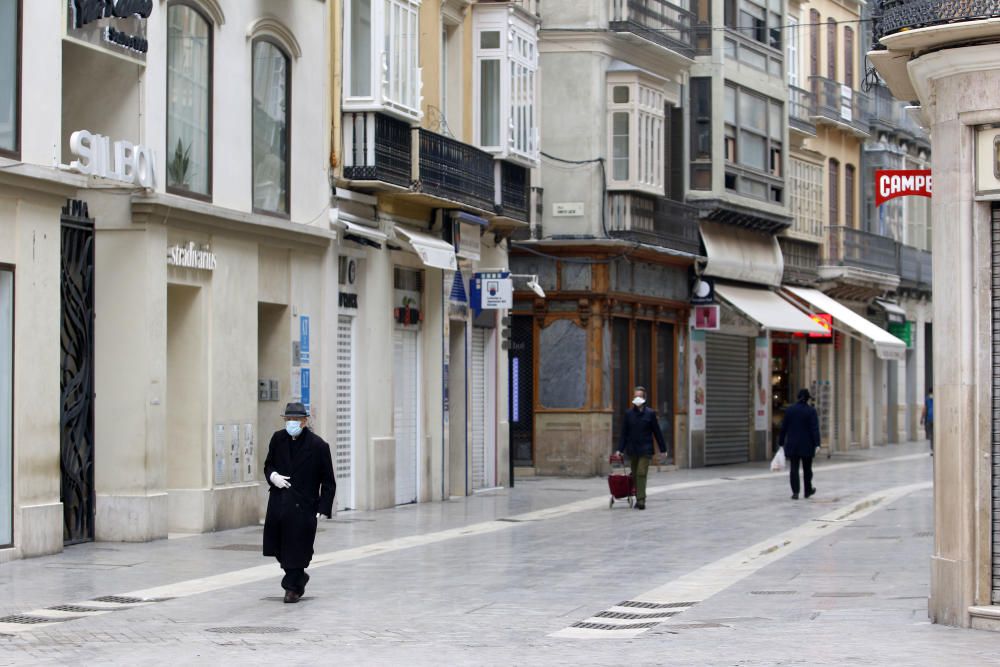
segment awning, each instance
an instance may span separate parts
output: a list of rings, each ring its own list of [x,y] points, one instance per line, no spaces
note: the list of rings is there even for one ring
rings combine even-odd
[[[451,244],[430,234],[419,232],[397,225],[395,230],[420,258],[425,265],[434,268],[455,271],[458,266],[454,250]]]
[[[834,328],[845,327],[874,345],[878,358],[888,360],[901,360],[905,358],[906,346],[904,342],[889,333],[825,294],[815,289],[788,286],[784,288],[788,293],[809,304],[819,312],[831,315],[834,319]]]
[[[886,312],[889,321],[901,323],[907,321],[907,314],[901,307],[893,303],[881,300],[875,300],[876,305]]]
[[[783,274],[783,261],[781,252],[776,236],[721,223],[703,220],[700,226],[708,260],[704,275],[738,281],[775,286],[780,286]]]
[[[827,330],[780,296],[767,288],[755,288],[716,284],[716,294],[738,310],[765,328],[773,331],[826,334]]]
[[[469,224],[477,225],[483,227],[488,227],[489,221],[482,217],[459,210],[451,210],[450,214],[452,218]]]
[[[344,232],[344,237],[348,239],[352,236],[357,237],[353,240],[360,239],[375,247],[380,248],[387,239],[387,235],[370,226],[373,221],[364,219],[340,209],[330,209],[330,220],[333,224]]]

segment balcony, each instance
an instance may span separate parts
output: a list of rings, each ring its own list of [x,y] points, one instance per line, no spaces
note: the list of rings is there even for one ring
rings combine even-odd
[[[816,136],[816,126],[812,119],[816,114],[816,98],[812,92],[790,85],[788,106],[789,128],[803,133],[810,136]]]
[[[609,29],[616,32],[629,33],[689,58],[694,58],[694,14],[680,6],[664,0],[608,0],[610,4]]]
[[[805,242],[785,237],[778,237],[784,264],[783,283],[808,286],[815,283],[819,278],[818,268],[819,264],[819,245]]]
[[[829,232],[828,264],[853,267],[883,274],[898,275],[899,267],[899,245],[894,239],[876,234],[844,226],[831,226]]]
[[[498,161],[497,164],[500,171],[500,186],[498,211],[499,215],[525,223],[529,222],[530,186],[530,170],[524,167],[507,161]]]
[[[922,250],[906,245],[899,245],[899,273],[901,281],[901,287],[919,291],[930,292],[932,284],[932,254],[928,251]]]
[[[964,0],[960,2],[949,0],[876,0],[872,13],[876,20],[873,25],[874,49],[882,49],[879,40],[883,37],[903,31],[964,21],[972,21],[1000,17],[1000,3],[996,0]]]
[[[659,246],[696,255],[700,254],[699,219],[698,209],[687,204],[662,197],[632,192],[608,192],[608,229],[610,236]]]
[[[416,192],[468,206],[484,212],[493,213],[495,200],[494,160],[490,154],[455,139],[421,128],[418,131],[418,149],[419,153]]]
[[[367,182],[377,188],[379,183],[409,189],[412,178],[412,132],[410,124],[377,112],[350,112],[343,115],[344,146],[344,178],[353,181]]]
[[[877,85],[874,89],[871,98],[870,116],[869,120],[872,128],[877,131],[904,135],[911,140],[928,149],[930,148],[930,140],[927,134],[905,109],[906,104],[894,98],[888,88],[882,85]]]
[[[812,76],[809,81],[816,98],[816,106],[813,118],[814,122],[831,124],[848,130],[863,138],[870,136],[869,117],[869,97],[865,94],[833,80],[818,76]]]

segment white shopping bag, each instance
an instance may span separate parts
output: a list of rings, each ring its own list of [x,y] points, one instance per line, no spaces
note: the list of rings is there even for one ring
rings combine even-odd
[[[786,458],[783,449],[779,447],[770,465],[771,471],[776,472],[784,471],[786,468]]]

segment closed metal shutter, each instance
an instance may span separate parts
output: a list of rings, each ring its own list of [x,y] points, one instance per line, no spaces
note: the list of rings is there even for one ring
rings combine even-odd
[[[992,352],[993,358],[992,415],[992,556],[993,560],[992,577],[992,603],[1000,603],[1000,206],[994,204],[992,208]],[[935,428],[935,433],[941,432]]]
[[[418,332],[398,329],[394,333],[394,428],[396,452],[396,492],[395,501],[397,505],[416,502],[417,496],[418,412]]]
[[[486,364],[485,353],[487,330],[483,328],[473,327],[471,341],[470,373],[471,377],[471,440],[472,462],[472,489],[481,489],[486,487],[486,394]]]
[[[741,463],[749,461],[751,406],[751,391],[749,378],[750,338],[709,333],[706,337],[707,369],[707,391],[705,461],[706,465]]]
[[[354,415],[354,317],[339,316],[338,321],[336,352],[336,396],[335,471],[337,483],[337,509],[354,508],[353,467]]]

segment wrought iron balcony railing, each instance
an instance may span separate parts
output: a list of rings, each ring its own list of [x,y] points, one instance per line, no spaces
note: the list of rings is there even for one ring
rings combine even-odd
[[[901,31],[965,21],[969,21],[1000,17],[1000,0],[876,0],[872,12],[874,49],[885,48],[878,42],[881,38]]]
[[[525,167],[506,161],[500,161],[500,185],[499,210],[500,214],[513,219],[525,222],[529,222],[530,182],[530,170]]]
[[[816,96],[816,112],[814,117],[820,122],[830,122],[838,125],[850,127],[859,133],[867,135],[871,132],[868,123],[869,97],[864,93],[830,79],[818,76],[811,76],[810,80],[813,92]]]
[[[491,155],[469,144],[420,128],[419,136],[418,183],[420,192],[460,203],[486,211],[493,212],[495,200],[494,160]]]
[[[610,7],[609,29],[613,31],[633,33],[649,41],[688,57],[694,57],[694,14],[683,7],[664,0],[608,0]]]
[[[932,283],[932,254],[928,251],[923,250],[906,245],[899,245],[899,273],[902,285],[911,289],[930,290]]]
[[[891,238],[845,226],[829,226],[828,263],[833,265],[850,266],[880,273],[895,275],[899,275],[899,244]]]
[[[412,180],[412,130],[408,123],[377,112],[344,113],[344,134],[345,142],[344,177],[350,180],[367,181],[378,181],[408,188]]]
[[[608,231],[611,236],[660,246],[693,254],[700,254],[700,240],[698,222],[698,209],[687,204],[663,197],[634,192],[608,192]]]
[[[816,113],[816,97],[812,92],[790,85],[789,90],[788,114],[790,127],[811,135],[816,135],[816,128],[812,118]]]

